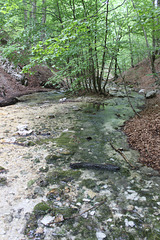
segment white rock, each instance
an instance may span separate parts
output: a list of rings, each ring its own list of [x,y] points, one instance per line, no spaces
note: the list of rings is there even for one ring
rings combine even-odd
[[[151,90],[153,91],[150,91],[146,93],[146,98],[152,98],[156,96],[156,90]]]
[[[132,221],[128,221],[128,219],[125,219],[125,226],[128,227],[134,227],[135,225],[136,224]]]
[[[68,99],[66,98],[61,98],[63,99],[59,99],[59,103],[62,103],[66,101]]]
[[[106,236],[107,235],[102,232],[96,232],[96,236],[98,240],[103,240]]]
[[[68,132],[68,129],[64,129],[63,132]]]
[[[132,191],[132,192],[130,195],[128,192],[124,192],[126,193],[126,199],[128,200],[132,200],[136,201],[140,198],[139,197],[137,192]],[[129,190],[128,189],[128,191],[129,191]],[[131,193],[131,190],[130,191]]]
[[[81,216],[86,219],[88,216],[88,212],[86,212],[81,215]]]
[[[28,130],[28,125],[18,125],[17,128],[18,131],[21,131]]]
[[[145,93],[145,89],[141,89],[140,88],[139,93]]]
[[[95,211],[90,211],[89,215],[90,214],[92,217],[95,213]]]
[[[43,219],[41,221],[42,224],[46,226],[52,222],[53,220],[54,222],[55,217],[53,217],[49,215],[45,215]]]
[[[17,132],[20,136],[24,136],[29,135],[34,131],[32,130],[28,130],[28,125],[18,125],[17,128],[18,131]]]
[[[32,134],[33,130],[25,130],[23,131],[17,131],[17,132],[20,136],[24,136]]]

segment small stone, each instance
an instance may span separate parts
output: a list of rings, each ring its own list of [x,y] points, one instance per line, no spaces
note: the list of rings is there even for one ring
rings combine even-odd
[[[68,99],[66,98],[61,98],[63,99],[59,99],[59,103],[62,103],[66,101]]]
[[[103,240],[106,236],[107,235],[102,232],[96,232],[96,236],[98,240]]]
[[[43,219],[41,221],[42,224],[46,226],[50,224],[50,223],[54,221],[55,217],[53,217],[49,215],[45,215]]]
[[[146,93],[146,98],[149,99],[147,98],[152,98],[156,96],[156,90],[153,90]]]
[[[145,89],[141,89],[140,88],[139,93],[145,93]]]
[[[41,227],[37,228],[37,229],[35,233],[36,234],[43,234],[44,233],[44,229]]]
[[[62,214],[61,214],[57,216],[56,217],[54,221],[56,223],[58,223],[64,221],[64,218]]]
[[[90,215],[93,216],[95,213],[95,211],[90,211]]]
[[[86,212],[81,215],[81,216],[86,219],[88,216],[88,212]]]
[[[98,194],[96,193],[91,190],[87,190],[86,192],[88,196],[92,199]]]
[[[84,198],[83,197],[83,201],[86,202],[90,202],[92,200]]]
[[[125,226],[128,227],[134,227],[135,225],[136,224],[132,221],[128,221],[128,219],[125,219]]]
[[[134,207],[133,205],[128,205],[127,208],[128,211],[133,211]]]

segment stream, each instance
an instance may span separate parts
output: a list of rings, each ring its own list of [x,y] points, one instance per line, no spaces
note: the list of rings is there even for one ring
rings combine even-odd
[[[89,96],[66,99],[63,92],[57,92],[37,93],[21,97],[16,105],[0,108],[0,189],[1,193],[0,204],[0,240],[26,240],[30,239],[39,240],[60,240],[101,240],[106,239],[121,240],[160,239],[160,175],[154,170],[138,163],[139,153],[129,147],[126,137],[122,130],[125,121],[134,116],[133,112],[123,91],[113,90],[113,98],[108,98]],[[98,164],[111,164],[121,167],[119,171],[109,171],[102,169],[71,169],[69,164],[78,162]],[[136,111],[140,111],[144,104],[144,96],[130,90],[130,98]],[[131,169],[130,164],[136,167]],[[128,160],[126,161],[122,155]]]

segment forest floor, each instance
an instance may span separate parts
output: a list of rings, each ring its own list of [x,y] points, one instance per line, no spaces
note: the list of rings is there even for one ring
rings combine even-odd
[[[131,147],[139,151],[140,153],[140,162],[159,171],[160,173],[160,108],[160,84],[158,85],[155,78],[151,75],[147,75],[151,73],[148,60],[144,60],[138,64],[133,68],[129,69],[125,74],[125,77],[127,84],[132,85],[136,91],[144,88],[145,92],[155,89],[158,89],[158,93],[154,98],[146,100],[146,105],[144,109],[140,114],[140,118],[136,116],[125,123],[124,131],[128,137],[128,141]],[[22,85],[18,82],[10,75],[8,74],[0,67],[0,101],[4,100],[4,96],[6,98],[15,97],[35,92],[48,90],[41,86],[41,82],[48,79],[51,75],[50,71],[44,68],[39,68],[36,75],[29,77],[28,75],[28,87]],[[157,72],[160,72],[160,59],[156,59],[156,68]]]

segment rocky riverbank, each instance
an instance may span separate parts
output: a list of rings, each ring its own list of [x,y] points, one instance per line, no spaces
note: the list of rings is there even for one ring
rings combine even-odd
[[[50,92],[25,96],[15,105],[0,109],[1,133],[0,137],[1,153],[1,195],[0,204],[1,208],[0,215],[1,239],[5,240],[34,239],[61,239],[65,240],[76,239],[122,239],[131,239],[159,238],[159,206],[160,202],[159,189],[160,179],[157,172],[138,163],[139,153],[130,149],[126,138],[121,129],[125,121],[134,115],[126,97],[121,95],[110,99],[87,97],[83,97],[61,101],[64,97],[63,93]],[[113,164],[121,167],[119,172],[83,169],[74,170],[70,168],[70,163],[81,162],[80,161],[105,164]],[[144,96],[129,92],[136,112],[144,105]],[[119,149],[125,156],[128,162],[114,149]],[[132,169],[130,164],[137,168]]]

